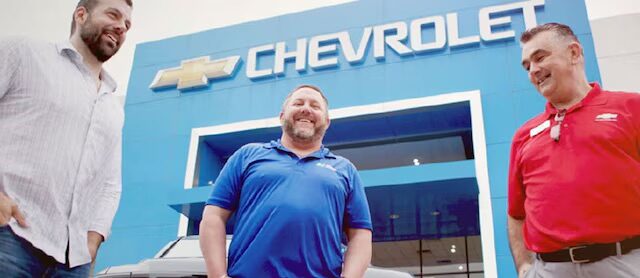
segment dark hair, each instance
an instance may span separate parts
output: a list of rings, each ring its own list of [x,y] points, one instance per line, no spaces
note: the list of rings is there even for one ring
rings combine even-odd
[[[285,99],[283,103],[283,108],[285,107],[293,93],[294,93],[299,90],[304,88],[308,88],[318,92],[324,100],[327,110],[329,105],[328,101],[324,94],[318,86],[307,84],[303,84],[296,87],[292,90],[289,93]]]
[[[541,25],[535,27],[527,30],[521,35],[520,40],[521,43],[526,43],[538,34],[542,32],[548,31],[552,31],[563,38],[567,38],[571,40],[580,43],[577,37],[569,26],[560,23],[556,23],[552,22],[553,23],[548,23]]]
[[[74,14],[72,14],[71,31],[70,33],[73,34],[75,31],[75,10],[77,10],[77,8],[82,7],[83,7],[89,12],[97,5],[100,0],[79,0],[78,4],[74,10]],[[126,2],[129,7],[132,7],[132,0],[122,0]]]

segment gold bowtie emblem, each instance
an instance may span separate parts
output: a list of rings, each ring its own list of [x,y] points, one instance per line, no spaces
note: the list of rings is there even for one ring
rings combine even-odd
[[[181,66],[158,71],[153,81],[150,85],[150,89],[155,89],[177,85],[177,89],[182,90],[200,87],[207,86],[210,79],[218,79],[228,77],[232,75],[240,58],[239,56],[233,56],[221,59],[210,61],[209,56],[205,56],[182,61]]]

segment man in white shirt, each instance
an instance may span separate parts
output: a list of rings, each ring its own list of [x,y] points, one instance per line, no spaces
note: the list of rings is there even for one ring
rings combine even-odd
[[[121,136],[124,119],[123,107],[115,94],[116,84],[101,65],[119,50],[130,27],[132,6],[131,0],[80,0],[74,12],[70,39],[64,43],[53,44],[18,38],[0,40],[0,132],[0,247],[0,277],[26,277],[59,276],[87,277],[101,242],[108,237],[120,197],[121,187]]]

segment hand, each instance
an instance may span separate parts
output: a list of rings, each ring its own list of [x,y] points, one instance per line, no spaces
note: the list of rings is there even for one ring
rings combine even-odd
[[[530,262],[529,264],[528,262],[521,265],[519,270],[518,273],[518,277],[521,278],[525,277],[527,272],[531,269],[532,266]]]
[[[0,192],[0,226],[7,225],[12,217],[15,218],[19,225],[24,228],[28,228],[25,218],[19,209],[16,203],[6,195],[2,192]]]

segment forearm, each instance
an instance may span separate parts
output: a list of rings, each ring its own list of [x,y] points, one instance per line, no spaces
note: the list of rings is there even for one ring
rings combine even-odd
[[[210,206],[205,207],[205,215],[200,225],[200,247],[205,260],[208,277],[215,278],[223,277],[227,273],[226,252],[226,231],[225,227],[226,221],[218,216],[206,215],[207,210]]]
[[[532,263],[533,257],[533,253],[526,248],[524,243],[523,234],[523,230],[524,220],[519,220],[514,218],[508,215],[508,231],[510,247],[511,251],[517,271],[519,274],[523,266],[527,265]]]
[[[87,242],[90,253],[92,257],[92,261],[95,261],[95,259],[97,255],[97,251],[99,248],[104,239],[103,235],[99,233],[93,231],[89,231],[87,234]]]
[[[371,261],[372,247],[372,238],[371,231],[364,229],[352,229],[349,233],[349,239],[347,249],[345,256],[344,267],[342,277],[351,278],[358,278],[363,277],[365,272]]]
[[[88,242],[89,244],[94,246],[98,246],[103,242],[104,238],[101,234],[93,231],[89,231],[87,235]]]

